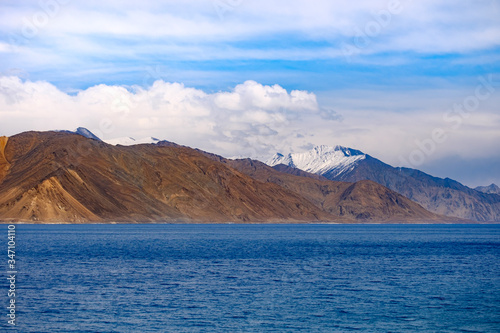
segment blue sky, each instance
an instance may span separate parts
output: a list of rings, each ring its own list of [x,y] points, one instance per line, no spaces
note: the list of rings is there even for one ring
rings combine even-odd
[[[415,167],[442,177],[449,176],[471,186],[500,183],[500,74],[500,0],[458,1],[445,0],[327,1],[194,0],[190,1],[94,1],[48,0],[20,2],[7,0],[0,5],[0,135],[11,135],[24,130],[87,127],[106,139],[124,136],[142,137],[153,136],[204,149],[227,156],[249,156],[262,159],[279,150],[283,153],[301,151],[318,144],[345,145],[362,150],[393,165]],[[446,138],[437,142],[431,133],[442,128]],[[457,104],[471,109],[462,113],[453,110]],[[484,98],[475,98],[478,88]]]

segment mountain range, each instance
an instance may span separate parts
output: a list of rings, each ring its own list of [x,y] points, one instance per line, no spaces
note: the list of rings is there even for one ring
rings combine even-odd
[[[322,176],[330,180],[349,182],[358,182],[364,180],[370,180],[382,185],[418,203],[428,210],[437,214],[483,222],[490,221],[500,221],[500,197],[497,186],[493,184],[486,188],[471,189],[452,179],[434,177],[416,169],[391,166],[361,151],[339,146],[334,147],[318,146],[304,153],[294,153],[286,155],[278,153],[265,163],[281,171],[286,171],[283,166],[295,168]]]
[[[358,222],[411,223],[416,222],[437,223],[465,222],[430,212],[411,200],[373,181],[344,182],[328,180],[324,177],[282,165],[272,168],[261,162],[248,159],[231,160],[206,152],[164,141],[128,146],[107,144],[81,128],[77,133],[63,131],[39,132],[27,132],[9,137],[0,137],[0,220],[5,222],[18,221],[46,223],[81,222],[237,222],[292,223],[315,222],[352,223]]]

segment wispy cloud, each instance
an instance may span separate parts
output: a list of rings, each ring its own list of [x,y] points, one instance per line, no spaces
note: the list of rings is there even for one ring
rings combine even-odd
[[[16,36],[18,42],[25,42],[34,48],[39,48],[50,41],[54,42],[52,51],[74,49],[76,54],[96,54],[119,53],[125,56],[134,53],[154,53],[153,49],[162,45],[157,54],[169,51],[171,56],[180,57],[189,56],[196,48],[213,50],[214,43],[228,46],[227,52],[199,52],[202,59],[242,58],[241,52],[250,50],[247,58],[284,58],[285,51],[291,51],[296,58],[309,59],[342,56],[342,43],[354,45],[361,54],[370,53],[412,51],[421,53],[464,52],[498,47],[500,43],[500,24],[498,20],[497,1],[454,2],[445,0],[423,1],[318,1],[312,3],[295,0],[291,1],[244,1],[220,18],[216,9],[216,1],[185,1],[181,6],[178,2],[168,1],[157,4],[126,2],[117,5],[112,2],[71,2],[54,0],[56,7],[41,6],[39,1],[27,1],[20,5],[10,2],[3,4],[4,9],[0,15],[0,28],[4,35],[4,42],[15,43],[16,39],[8,40],[8,36]],[[276,41],[272,47],[252,49],[251,44],[264,40]],[[311,49],[300,45],[306,41],[323,41],[325,45]],[[293,43],[280,43],[278,39],[285,36]]]
[[[443,67],[429,60],[430,57],[453,55],[457,72],[466,64],[472,69],[479,60],[489,73],[498,70],[498,50],[500,46],[500,22],[498,18],[498,1],[485,0],[458,3],[449,0],[323,1],[234,1],[217,0],[144,2],[124,1],[118,4],[114,1],[99,1],[81,2],[62,0],[34,1],[5,1],[0,4],[0,50],[3,60],[0,64],[0,72],[7,72],[14,68],[21,68],[36,80],[48,80],[61,87],[84,88],[103,82],[112,84],[137,83],[141,76],[138,69],[157,64],[172,68],[178,74],[170,79],[206,88],[209,84],[202,77],[212,75],[212,88],[219,89],[250,79],[280,84],[293,88],[329,90],[332,86],[329,77],[333,74],[348,77],[382,66],[395,68],[390,76],[397,80],[404,79],[410,67],[426,70]],[[303,87],[293,84],[293,77],[302,76]],[[75,73],[91,73],[75,80]],[[220,10],[221,1],[225,6]]]

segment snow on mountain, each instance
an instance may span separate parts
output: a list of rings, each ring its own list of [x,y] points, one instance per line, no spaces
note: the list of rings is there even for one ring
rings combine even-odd
[[[155,144],[162,141],[158,139],[153,137],[147,137],[140,139],[135,139],[131,137],[119,137],[121,138],[116,138],[107,140],[103,140],[107,143],[113,145],[119,145],[128,146],[142,144]]]
[[[492,184],[488,186],[479,186],[475,188],[475,190],[481,192],[489,194],[500,194],[500,186],[499,188],[496,184]]]
[[[81,135],[87,138],[93,139],[98,141],[102,141],[101,139],[94,134],[89,130],[83,127],[78,127],[74,133]]]
[[[78,134],[87,138],[92,139],[99,141],[103,141],[101,139],[94,134],[89,130],[83,127],[78,127],[75,131],[63,130],[55,130],[58,132],[71,133]]]
[[[267,165],[274,166],[280,164],[284,164],[288,166],[297,168],[307,172],[318,174],[324,174],[328,173],[335,176],[353,169],[358,161],[365,159],[366,155],[360,151],[340,146],[331,147],[323,145],[314,147],[312,150],[302,153],[294,153],[286,155],[287,156],[278,153],[266,162]]]
[[[87,138],[105,142],[112,145],[119,145],[128,146],[140,144],[155,144],[162,141],[158,139],[153,137],[148,137],[137,139],[130,137],[121,137],[112,139],[102,140],[94,134],[89,130],[83,127],[78,127],[75,131],[61,130],[59,132],[73,133],[81,135]]]

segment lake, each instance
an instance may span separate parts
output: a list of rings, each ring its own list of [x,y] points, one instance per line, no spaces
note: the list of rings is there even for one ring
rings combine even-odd
[[[146,224],[122,225],[16,225],[16,253],[17,273],[16,286],[17,324],[12,331],[27,332],[350,332],[438,332],[500,332],[500,225],[257,225],[219,224],[204,225]],[[1,328],[7,330],[8,281],[3,279],[1,296],[4,312]],[[5,224],[2,228],[6,239],[8,230]]]

